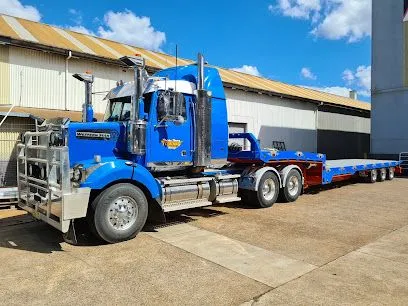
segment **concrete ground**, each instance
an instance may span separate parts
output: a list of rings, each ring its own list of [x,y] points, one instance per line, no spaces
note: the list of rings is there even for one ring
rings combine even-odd
[[[133,240],[115,245],[101,245],[92,240],[85,246],[67,245],[56,230],[16,210],[0,210],[0,304],[62,304],[213,305],[263,305],[280,304],[284,305],[381,304],[408,305],[408,180],[400,178],[390,182],[372,184],[353,184],[322,191],[316,190],[302,196],[296,203],[276,205],[269,209],[252,209],[237,203],[171,214],[169,218],[172,222],[165,226],[148,227]]]

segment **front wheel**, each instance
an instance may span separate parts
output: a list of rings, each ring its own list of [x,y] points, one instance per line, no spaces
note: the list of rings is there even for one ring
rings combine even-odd
[[[121,183],[110,187],[102,192],[92,203],[93,214],[91,217],[91,225],[98,236],[107,242],[114,243],[131,239],[135,237],[144,226],[147,219],[148,211],[148,202],[144,194],[141,189],[131,184],[125,183]]]

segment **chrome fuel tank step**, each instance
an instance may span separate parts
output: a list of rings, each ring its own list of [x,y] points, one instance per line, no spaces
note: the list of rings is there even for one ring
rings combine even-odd
[[[237,196],[238,192],[238,179],[241,175],[218,175],[216,176],[206,176],[195,178],[179,178],[175,179],[167,178],[162,178],[158,179],[162,189],[162,198],[161,202],[163,210],[166,212],[198,207],[208,206],[217,203],[222,203],[238,201],[241,199]]]

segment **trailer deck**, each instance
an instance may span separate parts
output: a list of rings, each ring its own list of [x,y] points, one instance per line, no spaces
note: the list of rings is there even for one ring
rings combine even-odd
[[[237,163],[246,164],[251,163],[255,164],[276,166],[278,164],[282,165],[287,164],[301,165],[304,170],[305,180],[306,186],[324,184],[329,184],[335,181],[347,179],[364,171],[368,171],[376,169],[384,169],[399,167],[400,161],[363,159],[354,159],[326,160],[326,154],[296,151],[281,151],[274,149],[262,149],[259,143],[253,134],[249,133],[235,133],[229,135],[230,139],[245,139],[249,142],[251,146],[249,150],[234,151],[230,151],[228,157],[229,161]]]
[[[383,160],[361,159],[342,159],[340,160],[327,160],[325,164],[325,168],[323,174],[323,184],[328,184],[332,182],[336,177],[341,176],[352,175],[350,176],[357,175],[361,171],[367,171],[375,169],[380,169],[384,168],[397,167],[400,163],[397,161]]]

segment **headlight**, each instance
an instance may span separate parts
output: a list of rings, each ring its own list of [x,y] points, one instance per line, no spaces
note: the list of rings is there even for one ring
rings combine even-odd
[[[80,166],[75,166],[73,169],[71,181],[76,182],[80,182],[82,180],[83,174],[83,169],[82,165],[78,165]]]

